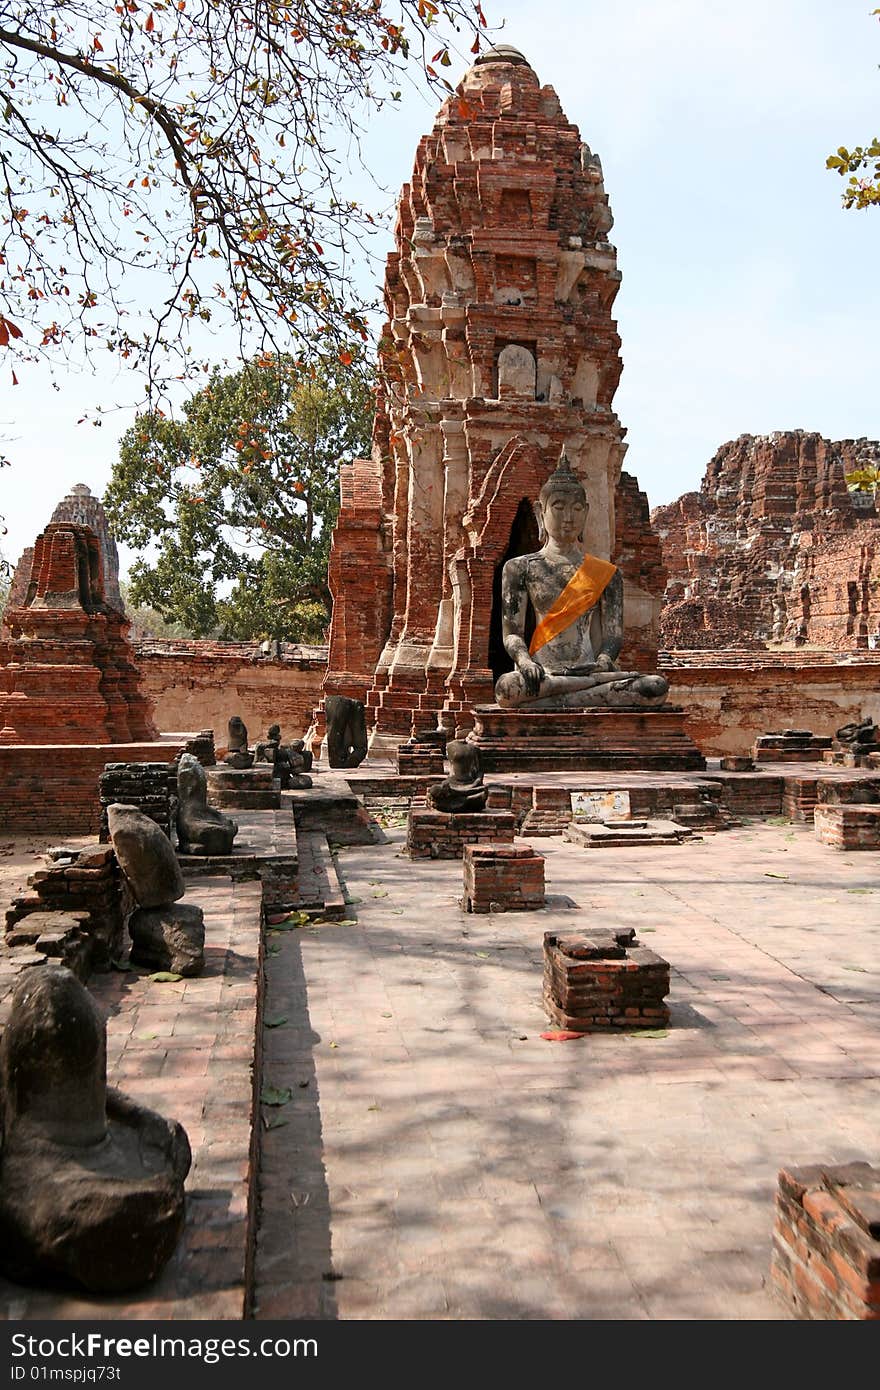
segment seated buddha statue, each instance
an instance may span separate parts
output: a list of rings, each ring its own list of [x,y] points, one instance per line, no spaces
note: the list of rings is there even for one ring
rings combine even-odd
[[[618,567],[585,552],[584,533],[589,507],[585,489],[572,470],[563,450],[559,465],[540,491],[539,510],[545,541],[540,551],[510,559],[502,572],[502,628],[504,645],[516,668],[498,679],[494,691],[500,707],[540,710],[595,707],[654,707],[664,704],[669,683],[661,676],[621,670],[616,662],[623,642],[623,577]],[[533,608],[537,624],[529,643],[525,638],[528,604]]]

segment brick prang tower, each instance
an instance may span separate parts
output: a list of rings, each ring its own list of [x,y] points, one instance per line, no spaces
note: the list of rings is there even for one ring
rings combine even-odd
[[[416,730],[442,726],[461,737],[472,725],[471,708],[493,699],[493,681],[509,664],[500,641],[499,580],[504,560],[539,546],[533,503],[564,447],[590,498],[587,549],[620,564],[624,574],[627,639],[622,664],[655,669],[659,607],[666,580],[658,543],[650,528],[647,502],[634,479],[621,472],[625,432],[611,406],[623,364],[612,307],[620,282],[601,165],[522,54],[504,45],[483,53],[441,108],[433,131],[418,146],[412,179],[402,190],[384,288],[388,317],[380,346],[382,378],[370,456],[342,468],[340,514],[333,540],[329,578],[334,604],[326,691],[365,699],[373,753],[385,752]]]

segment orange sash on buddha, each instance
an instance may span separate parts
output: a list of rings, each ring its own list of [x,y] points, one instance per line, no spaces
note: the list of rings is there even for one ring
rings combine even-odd
[[[581,565],[537,626],[530,642],[528,653],[533,654],[574,623],[598,601],[618,567],[590,555],[586,555]]]

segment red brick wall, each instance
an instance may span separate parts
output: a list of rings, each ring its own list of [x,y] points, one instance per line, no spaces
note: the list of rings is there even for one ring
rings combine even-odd
[[[669,701],[686,709],[686,730],[707,756],[748,753],[759,734],[789,727],[811,729],[814,734],[828,736],[845,723],[870,715],[880,719],[880,656],[839,664],[834,653],[752,653],[681,653],[676,654],[675,664],[661,654],[660,670],[671,682]]]
[[[199,641],[154,641],[137,644],[135,651],[145,693],[155,702],[155,722],[162,731],[196,731],[213,728],[216,745],[226,747],[228,718],[238,713],[246,724],[252,746],[272,722],[280,722],[285,740],[303,737],[311,721],[312,711],[320,700],[322,680],[326,671],[326,647],[293,647],[280,658],[261,656],[258,644]]]
[[[106,763],[115,761],[140,762],[170,761],[183,749],[183,742],[81,745],[0,746],[0,830],[56,835],[99,833],[101,814],[98,781]]]

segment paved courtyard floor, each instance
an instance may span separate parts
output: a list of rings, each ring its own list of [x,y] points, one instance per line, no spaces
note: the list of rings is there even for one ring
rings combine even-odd
[[[292,1088],[293,1101],[266,1114],[255,1291],[257,1317],[393,1318],[778,1319],[788,1316],[767,1287],[776,1172],[783,1163],[877,1159],[880,1105],[880,865],[875,854],[841,854],[817,845],[811,828],[765,822],[673,847],[583,850],[554,838],[534,841],[546,855],[549,904],[544,912],[468,917],[460,911],[461,862],[411,862],[400,856],[403,830],[389,830],[386,846],[341,851],[339,860],[358,922],[277,933],[268,956],[264,1085]],[[672,962],[672,1023],[657,1036],[596,1036],[559,1044],[540,1039],[548,1025],[540,1003],[543,932],[580,925],[636,926],[645,943]]]

